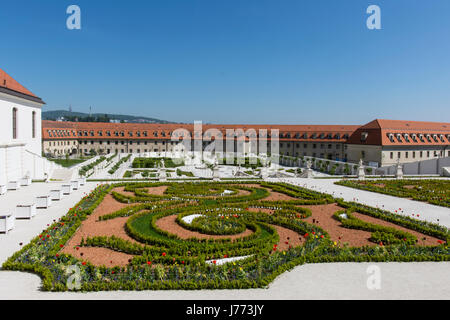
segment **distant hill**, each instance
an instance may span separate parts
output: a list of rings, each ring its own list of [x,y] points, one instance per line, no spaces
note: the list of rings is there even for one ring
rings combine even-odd
[[[113,114],[98,113],[94,113],[90,115],[86,113],[78,112],[72,112],[65,110],[57,110],[53,111],[46,111],[42,112],[42,120],[63,120],[68,121],[91,122],[110,122],[110,120],[114,120],[119,121],[133,123],[175,123],[168,121],[159,119],[140,116],[123,115]]]

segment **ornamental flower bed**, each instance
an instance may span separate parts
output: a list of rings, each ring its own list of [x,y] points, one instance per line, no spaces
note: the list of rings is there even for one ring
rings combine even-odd
[[[312,263],[356,261],[448,261],[450,257],[448,245],[449,235],[448,229],[359,204],[335,200],[331,196],[287,184],[247,182],[147,183],[122,183],[99,186],[70,210],[4,263],[3,269],[32,272],[40,275],[43,280],[42,289],[48,291],[148,290],[183,289],[264,288],[280,274],[300,264]],[[346,235],[359,232],[368,232],[367,246],[349,246],[324,228],[326,218],[340,225],[339,231]],[[126,264],[115,264],[113,258],[104,258],[101,265],[90,260],[89,250],[121,256],[128,254],[129,258]],[[117,227],[116,221],[122,221],[121,231],[114,234],[89,233],[89,226]],[[272,192],[288,195],[293,200],[265,201]],[[318,215],[318,208],[331,207],[341,208],[332,216]],[[81,225],[85,231],[81,240],[73,247],[68,246],[77,236]],[[190,224],[184,223],[183,217],[196,214],[200,215]],[[166,188],[162,194],[152,194],[156,187]],[[240,258],[220,265],[219,259]],[[224,190],[232,190],[231,194],[220,196]],[[108,212],[108,206],[116,209]],[[78,282],[79,286],[69,285]]]
[[[400,197],[407,198],[432,204],[446,207],[450,207],[450,180],[439,179],[415,180],[384,180],[379,179],[375,180],[367,180],[363,181],[353,180],[342,180],[334,183],[336,184],[363,190],[375,192]]]

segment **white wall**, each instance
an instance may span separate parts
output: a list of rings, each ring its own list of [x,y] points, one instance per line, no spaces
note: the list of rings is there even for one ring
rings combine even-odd
[[[441,158],[432,159],[403,164],[403,173],[407,175],[421,175],[432,174],[430,175],[438,174],[442,174],[443,167],[450,167],[450,157],[445,157]],[[381,174],[396,174],[396,165],[392,166],[388,166],[384,167],[378,169],[377,172]]]
[[[50,174],[53,169],[58,166],[41,157],[42,153],[41,110],[42,104],[30,101],[3,93],[0,93],[0,184],[5,184],[9,181],[15,181],[29,174],[32,179],[44,179],[45,173]],[[13,123],[12,118],[13,112],[13,108],[17,108],[17,139],[13,139]],[[35,121],[35,137],[32,136],[32,116],[33,110],[36,114]]]
[[[0,92],[0,144],[2,145],[14,143],[24,143],[26,144],[25,148],[30,151],[39,155],[42,155],[42,145],[41,143],[42,139],[41,134],[42,136],[41,104],[12,96]],[[18,132],[17,139],[13,139],[12,126],[12,111],[14,107],[18,109],[17,118],[17,128]],[[32,111],[36,112],[35,131],[35,138],[32,138]]]

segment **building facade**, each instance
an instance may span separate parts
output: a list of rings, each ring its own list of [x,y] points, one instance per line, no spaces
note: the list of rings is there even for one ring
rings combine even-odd
[[[5,184],[10,181],[16,181],[27,176],[36,179],[42,179],[49,166],[48,161],[42,158],[42,132],[41,109],[44,104],[42,100],[15,80],[0,68],[0,184]]]
[[[43,153],[54,156],[62,156],[66,154],[89,154],[93,151],[97,154],[120,153],[128,153],[167,152],[180,151],[181,140],[190,137],[190,150],[209,150],[213,141],[216,145],[216,151],[232,150],[247,153],[278,153],[282,155],[298,157],[307,156],[332,160],[347,161],[356,163],[361,159],[367,164],[375,166],[383,166],[395,163],[399,160],[403,163],[450,156],[450,123],[419,122],[391,120],[375,120],[363,126],[349,125],[203,125],[201,131],[196,130],[194,124],[146,124],[124,123],[96,123],[43,121]],[[224,141],[219,149],[218,142],[230,137],[233,146],[226,148]],[[274,144],[277,139],[278,144]]]

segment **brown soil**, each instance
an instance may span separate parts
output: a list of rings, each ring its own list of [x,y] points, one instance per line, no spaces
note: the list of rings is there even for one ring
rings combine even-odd
[[[295,198],[282,193],[275,192],[271,191],[269,196],[265,198],[260,200],[261,201],[284,201],[299,200]]]
[[[351,246],[355,246],[357,247],[367,245],[373,246],[375,243],[368,241],[371,236],[371,232],[360,230],[350,229],[342,227],[340,222],[332,217],[335,212],[344,209],[335,204],[317,205],[304,205],[300,207],[310,208],[313,214],[304,221],[313,224],[313,218],[316,224],[327,232],[332,240],[342,244],[346,242]],[[356,213],[352,213],[355,217],[363,221],[384,226],[393,227],[399,230],[405,231],[416,236],[419,240],[418,245],[437,245],[438,239],[394,224],[380,219],[375,218],[355,212]],[[426,240],[422,241],[425,236]]]
[[[379,184],[373,184],[373,185],[378,187],[381,188],[385,188],[386,185],[381,183],[377,183]]]
[[[417,186],[413,185],[404,185],[403,188],[408,189],[413,189]]]
[[[360,213],[355,212],[351,214],[355,216],[355,217],[363,221],[371,223],[388,227],[393,227],[396,229],[407,232],[417,237],[418,241],[418,245],[431,245],[433,246],[438,245],[438,241],[439,239],[432,236],[426,235],[422,233],[400,226],[397,225],[386,221],[362,214]],[[426,238],[426,241],[421,239]]]
[[[110,260],[117,264],[112,265],[124,265],[128,264],[128,260],[133,256],[118,252],[105,248],[87,247],[83,247],[78,250],[75,248],[80,245],[82,238],[98,236],[115,236],[122,239],[137,243],[134,239],[128,236],[125,231],[124,226],[129,217],[119,217],[114,219],[103,221],[98,221],[98,217],[112,213],[123,208],[131,205],[121,203],[117,201],[108,193],[101,203],[87,219],[83,221],[81,225],[72,237],[61,250],[62,253],[66,253],[82,259],[90,261],[93,265],[111,265]]]
[[[255,213],[262,212],[268,214],[272,214],[276,211],[272,209],[262,208],[248,208],[247,210],[250,212],[257,212]]]
[[[117,187],[112,190],[113,191],[114,191],[118,193],[122,194],[129,197],[135,197],[135,193],[133,192],[123,190],[126,188],[124,187]]]
[[[157,220],[155,225],[160,229],[176,235],[180,238],[183,239],[195,238],[202,239],[223,239],[228,238],[233,239],[245,237],[250,235],[254,232],[249,229],[247,229],[243,232],[239,234],[233,235],[210,235],[204,234],[186,229],[180,226],[176,221],[177,215],[170,215]]]
[[[285,194],[272,191],[270,188],[266,188],[261,186],[257,184],[252,184],[248,185],[245,185],[248,187],[264,189],[270,192],[269,196],[259,200],[260,201],[284,201],[299,200],[296,198],[292,197]]]
[[[374,243],[368,241],[372,233],[366,231],[343,228],[340,222],[334,219],[333,215],[336,211],[343,210],[343,208],[334,203],[333,204],[319,205],[304,205],[300,207],[311,209],[312,215],[305,219],[306,222],[317,225],[326,231],[330,236],[331,240],[338,242],[342,244],[346,242],[351,246],[355,246],[357,247],[367,245],[375,245]],[[314,218],[315,223],[312,222]]]
[[[303,239],[298,233],[294,231],[287,228],[276,225],[270,225],[274,228],[275,228],[278,234],[280,239],[277,245],[277,250],[282,251],[288,250],[290,245],[293,248],[302,245]]]
[[[148,192],[149,194],[156,195],[164,195],[165,191],[167,190],[168,186],[160,186],[156,187],[153,187],[145,188]]]

